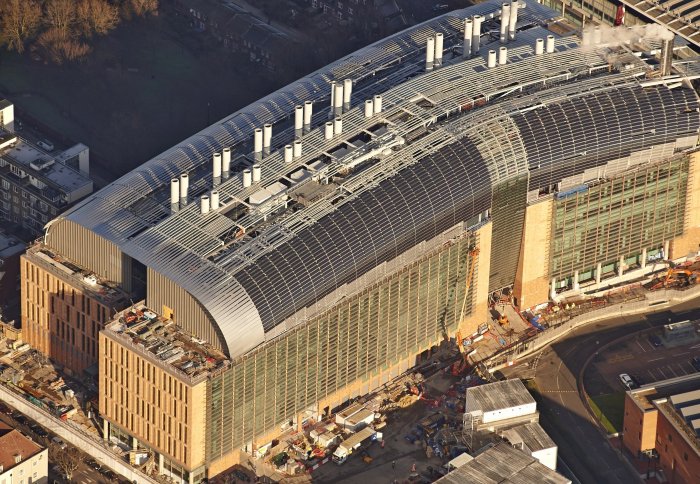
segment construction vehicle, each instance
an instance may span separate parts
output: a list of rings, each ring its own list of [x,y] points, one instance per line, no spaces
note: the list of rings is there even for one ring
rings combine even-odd
[[[509,322],[508,317],[504,314],[503,314],[499,316],[498,322],[500,326],[504,328],[508,328],[510,323]]]
[[[683,267],[670,267],[665,275],[659,278],[651,287],[652,290],[661,288],[680,287],[690,286],[697,284],[700,277],[700,270],[693,270]]]
[[[365,428],[352,435],[339,444],[338,448],[334,452],[332,456],[333,461],[338,465],[343,464],[352,453],[367,446],[375,440],[381,439],[381,433],[375,432],[377,431],[370,427],[365,427]]]

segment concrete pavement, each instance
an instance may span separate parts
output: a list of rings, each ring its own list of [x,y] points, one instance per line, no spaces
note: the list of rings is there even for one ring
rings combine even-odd
[[[557,444],[562,459],[582,483],[620,483],[641,482],[639,475],[609,442],[587,410],[580,396],[579,376],[587,359],[596,353],[598,349],[609,342],[644,329],[664,325],[670,317],[673,322],[700,317],[700,298],[695,298],[666,311],[663,318],[639,316],[621,316],[598,323],[592,323],[574,330],[543,351],[539,358],[533,358],[529,361],[534,363],[536,359],[535,380],[539,394],[538,406],[542,414],[541,423]],[[533,371],[523,365],[503,370],[504,374],[515,377]]]

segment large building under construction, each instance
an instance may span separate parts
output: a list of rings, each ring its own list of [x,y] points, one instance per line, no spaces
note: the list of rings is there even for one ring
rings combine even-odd
[[[606,31],[592,30],[582,35],[567,30],[553,11],[536,3],[485,3],[441,16],[364,48],[227,117],[142,165],[48,224],[44,241],[24,257],[23,325],[29,338],[53,340],[55,331],[84,332],[86,317],[100,330],[98,352],[86,351],[80,367],[99,362],[100,408],[107,436],[154,455],[161,471],[189,483],[218,474],[286,429],[320,416],[353,397],[373,390],[413,366],[421,353],[458,333],[469,335],[487,320],[490,296],[509,293],[521,307],[542,303],[564,291],[593,291],[652,270],[647,262],[696,254],[700,237],[700,159],[697,155],[700,101],[691,84],[700,71],[696,62],[671,63],[672,44],[654,29],[628,31],[620,44],[608,44]],[[87,317],[79,297],[91,298],[91,291],[75,286],[76,278],[111,290]],[[110,322],[101,313],[116,300],[122,303],[111,307]],[[69,309],[55,316],[54,301]],[[124,308],[126,299],[143,302]]]

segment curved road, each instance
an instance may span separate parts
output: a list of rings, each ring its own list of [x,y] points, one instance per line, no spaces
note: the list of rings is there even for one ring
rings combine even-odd
[[[687,319],[700,319],[700,297],[661,312],[642,316],[617,317],[582,327],[570,333],[529,360],[530,365],[535,365],[535,381],[541,397],[537,403],[541,414],[540,423],[559,447],[559,455],[566,465],[581,483],[600,484],[604,483],[619,484],[642,482],[639,477],[610,444],[594,419],[590,416],[579,395],[578,378],[588,358],[594,354],[598,348],[614,340],[647,328]],[[521,365],[504,372],[509,377],[517,377],[532,372],[532,368]]]

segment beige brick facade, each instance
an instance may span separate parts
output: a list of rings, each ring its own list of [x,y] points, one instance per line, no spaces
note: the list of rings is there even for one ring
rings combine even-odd
[[[526,308],[548,300],[550,283],[548,270],[549,252],[551,241],[553,209],[553,200],[551,197],[537,203],[527,206],[526,210],[519,263],[514,284],[514,295],[516,304],[521,308]]]

